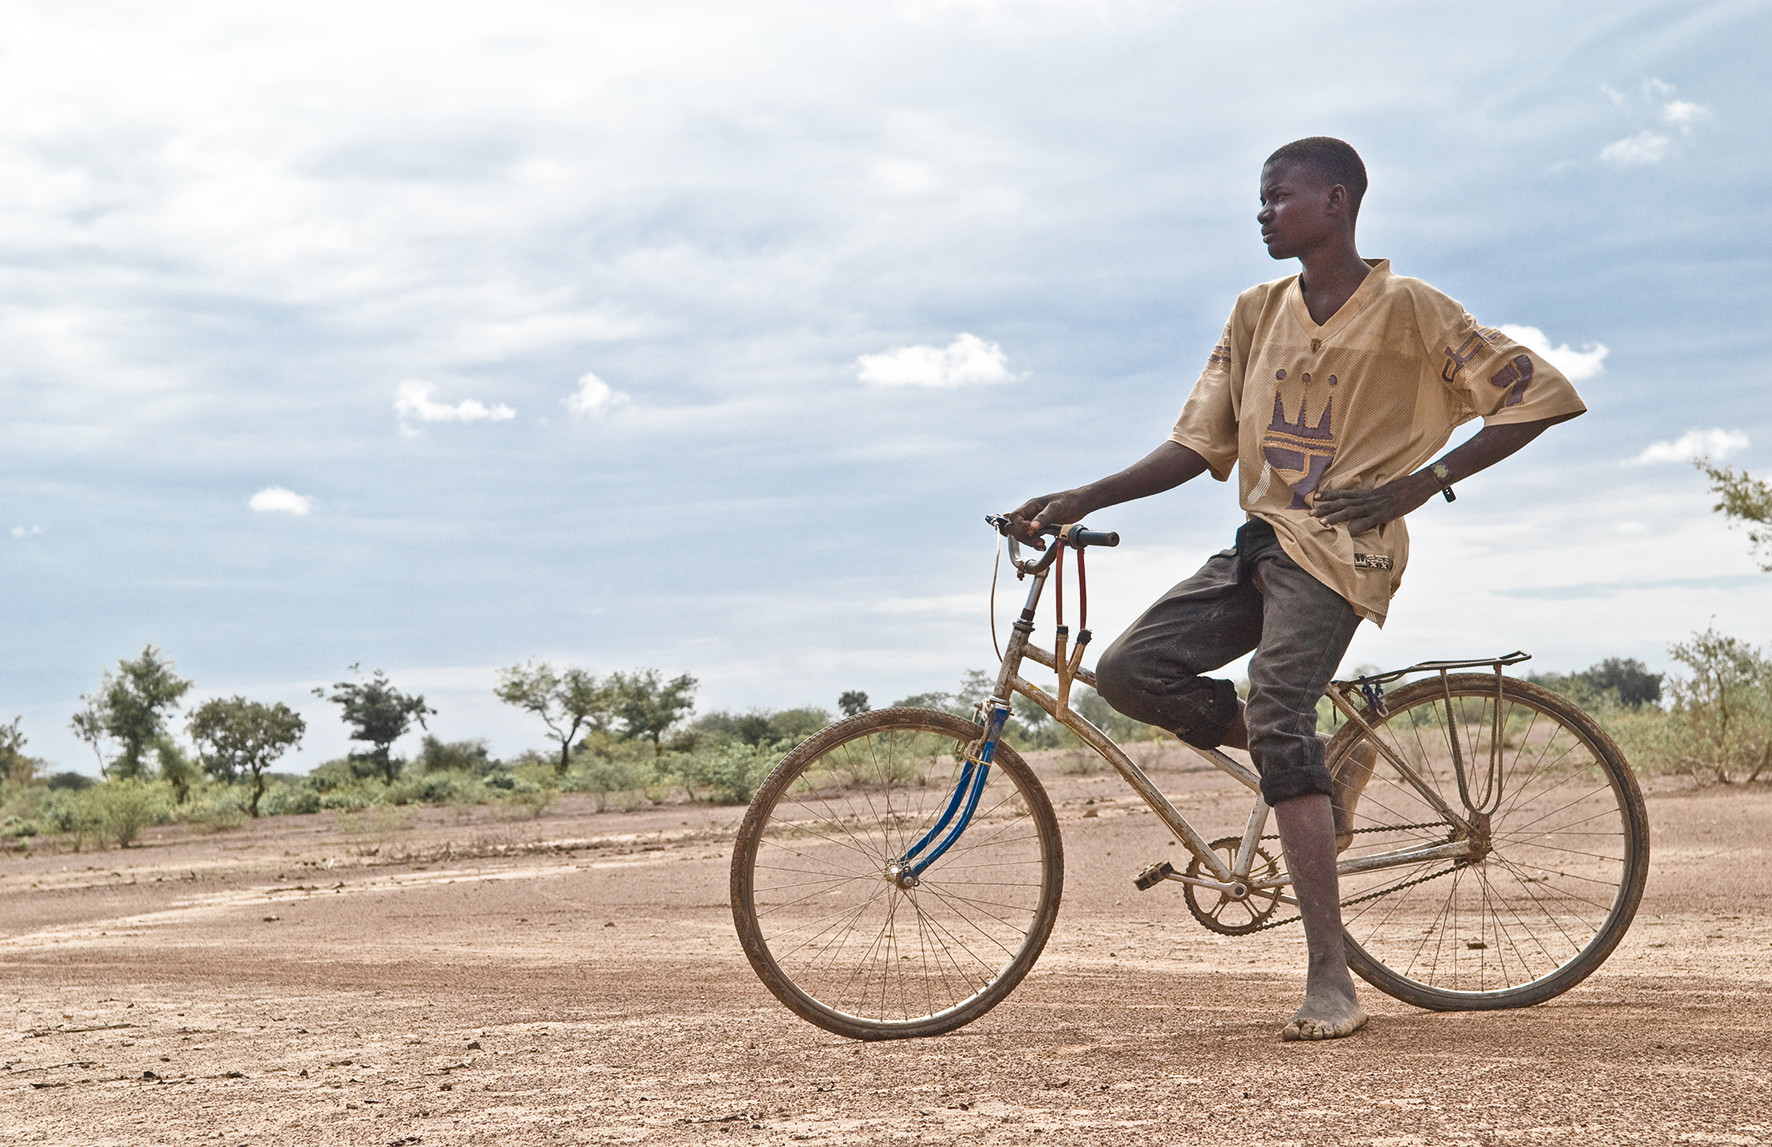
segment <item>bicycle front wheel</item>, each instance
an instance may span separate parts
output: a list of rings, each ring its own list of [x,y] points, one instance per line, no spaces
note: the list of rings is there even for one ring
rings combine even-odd
[[[1599,967],[1621,939],[1637,909],[1648,870],[1649,834],[1642,796],[1622,754],[1601,728],[1564,697],[1528,683],[1481,673],[1418,681],[1389,694],[1383,715],[1366,712],[1380,749],[1349,823],[1351,841],[1342,854],[1343,868],[1387,854],[1469,843],[1468,855],[1342,874],[1342,903],[1350,968],[1375,987],[1410,1004],[1437,1010],[1498,1009],[1536,1004],[1566,991]],[[1329,767],[1342,779],[1373,738],[1351,723],[1328,746]]]
[[[1054,926],[1062,888],[1062,848],[1052,805],[1028,766],[1009,748],[999,745],[972,819],[955,843],[908,886],[893,877],[907,850],[939,823],[960,781],[967,750],[983,735],[978,724],[934,710],[886,709],[835,723],[799,746],[778,765],[759,789],[739,830],[732,862],[731,897],[737,933],[753,968],[773,994],[802,1018],[840,1035],[867,1040],[934,1035],[961,1027],[999,1003],[1032,967]]]

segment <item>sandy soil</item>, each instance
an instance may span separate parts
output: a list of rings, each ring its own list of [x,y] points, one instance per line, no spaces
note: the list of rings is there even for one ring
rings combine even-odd
[[[778,1005],[751,973],[734,938],[725,896],[727,855],[740,810],[685,804],[600,814],[575,797],[533,821],[438,809],[283,818],[208,838],[162,828],[131,850],[0,858],[0,989],[11,1019],[0,1040],[0,1142],[105,1144],[850,1143],[1751,1144],[1772,1139],[1772,791],[1657,785],[1649,801],[1656,853],[1644,906],[1622,948],[1585,984],[1545,1006],[1502,1014],[1427,1014],[1367,990],[1370,1031],[1330,1045],[1280,1044],[1275,1033],[1301,990],[1302,942],[1294,928],[1233,940],[1194,925],[1173,886],[1139,895],[1129,875],[1175,849],[1114,776],[1072,776],[1044,762],[1068,845],[1066,907],[1041,964],[1007,1002],[959,1034],[918,1042],[860,1045],[812,1029]],[[1180,770],[1178,749],[1157,775],[1195,822],[1224,834],[1239,828],[1247,801],[1215,774]]]

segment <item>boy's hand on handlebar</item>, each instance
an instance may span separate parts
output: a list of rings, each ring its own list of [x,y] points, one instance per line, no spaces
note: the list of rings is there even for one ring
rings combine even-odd
[[[1081,498],[1078,491],[1072,490],[1032,498],[1006,515],[1010,522],[1009,533],[1018,540],[1041,550],[1045,549],[1045,542],[1040,536],[1040,531],[1052,529],[1081,520],[1091,508]]]

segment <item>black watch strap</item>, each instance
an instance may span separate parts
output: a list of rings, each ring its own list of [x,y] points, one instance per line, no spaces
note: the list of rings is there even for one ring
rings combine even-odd
[[[1448,502],[1454,502],[1456,498],[1452,487],[1450,469],[1442,462],[1435,462],[1428,470],[1439,486],[1444,499]]]

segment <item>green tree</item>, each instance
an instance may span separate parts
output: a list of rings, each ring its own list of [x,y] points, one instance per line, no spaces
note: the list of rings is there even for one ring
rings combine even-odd
[[[1575,673],[1534,673],[1526,675],[1528,681],[1563,694],[1583,706],[1605,705],[1610,694],[1612,703],[1634,709],[1656,704],[1661,700],[1663,675],[1649,672],[1641,660],[1612,657]]]
[[[1673,658],[1693,671],[1690,679],[1674,678],[1668,683],[1674,707],[1670,718],[1677,762],[1691,771],[1709,770],[1721,784],[1731,782],[1731,771],[1743,771],[1750,783],[1772,764],[1772,662],[1760,650],[1736,638],[1720,634],[1712,628],[1670,648]]]
[[[10,723],[0,724],[0,782],[9,781],[22,784],[30,783],[35,777],[39,761],[24,754],[26,739],[20,727],[22,719],[21,715],[15,717]]]
[[[870,711],[869,698],[867,692],[856,690],[842,692],[838,699],[838,707],[845,717],[855,717]]]
[[[685,674],[664,682],[656,669],[639,669],[630,673],[616,672],[607,681],[612,695],[611,715],[621,722],[623,737],[627,739],[650,739],[656,756],[663,753],[662,735],[675,723],[694,709],[693,697],[698,683],[694,677]]]
[[[199,766],[168,736],[157,739],[154,746],[160,776],[174,788],[175,804],[182,806],[188,798],[192,783],[199,778],[201,771]]]
[[[414,763],[422,774],[463,773],[473,776],[485,776],[497,766],[484,740],[468,740],[453,742],[443,742],[433,735],[427,734],[422,740],[419,754]]]
[[[349,668],[358,675],[357,680],[335,682],[330,693],[317,686],[312,692],[341,706],[343,720],[352,730],[348,738],[372,745],[369,757],[386,782],[392,784],[401,766],[391,756],[391,746],[410,729],[414,721],[422,728],[427,727],[424,718],[437,712],[426,705],[423,695],[408,695],[397,690],[379,668],[366,682],[361,676],[359,664],[353,663]]]
[[[1694,463],[1710,480],[1712,492],[1720,498],[1713,508],[1735,523],[1751,523],[1747,533],[1751,547],[1760,554],[1761,568],[1772,572],[1772,484],[1752,478],[1747,472],[1713,464],[1707,458],[1699,458]]]
[[[212,699],[196,709],[189,722],[190,737],[198,745],[203,768],[215,779],[233,784],[249,776],[254,784],[248,810],[252,817],[259,817],[259,803],[265,788],[264,772],[272,762],[299,743],[305,731],[305,721],[281,701],[269,706],[237,696],[224,699]]]
[[[1598,692],[1615,691],[1622,703],[1633,707],[1657,703],[1661,699],[1663,675],[1649,672],[1644,664],[1636,659],[1624,659],[1613,657],[1600,662],[1579,674]]]
[[[605,728],[610,720],[615,691],[584,670],[575,668],[556,670],[550,663],[530,663],[499,670],[495,693],[501,701],[536,714],[548,728],[550,738],[560,743],[560,752],[554,768],[557,775],[566,774],[574,744],[582,732]]]
[[[123,779],[140,777],[145,768],[144,755],[165,732],[167,720],[193,683],[174,674],[172,661],[163,659],[159,650],[149,643],[136,660],[119,660],[116,674],[104,672],[98,691],[80,698],[87,706],[72,717],[71,725],[78,736],[92,746],[105,776]],[[108,741],[114,741],[120,746],[117,756],[107,764],[102,747]]]

